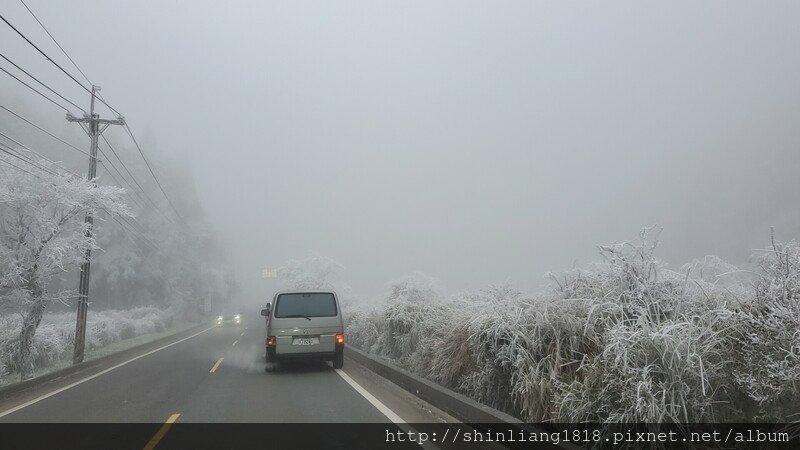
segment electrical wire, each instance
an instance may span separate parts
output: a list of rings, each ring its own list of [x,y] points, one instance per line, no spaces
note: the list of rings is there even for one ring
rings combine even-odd
[[[126,120],[124,126],[139,152],[146,165],[157,184],[162,193],[167,200],[172,209],[175,213],[177,217],[183,221],[183,219],[180,214],[175,207],[168,195],[167,195],[160,182],[144,154],[144,153],[135,138]]]
[[[82,88],[89,93],[92,94],[91,90],[85,86],[56,62],[29,39],[12,24],[0,13],[0,18],[11,28],[29,44],[34,48],[48,60]],[[119,116],[122,116],[117,110],[107,103],[101,98],[98,99]]]
[[[133,181],[139,189],[137,192],[137,196],[139,191],[143,194],[145,199],[152,205],[154,209],[158,212],[167,220],[176,225],[178,224],[161,210],[161,209],[152,199],[147,193],[130,170],[128,168],[111,145],[106,138],[107,137],[100,135],[108,148],[117,159],[123,167]],[[108,158],[109,163],[112,161]],[[133,186],[129,184],[130,185],[133,190]]]
[[[8,161],[3,158],[0,158],[0,162],[2,162],[6,164],[23,172],[33,176],[41,180],[42,178],[39,176],[33,173],[14,164]]]
[[[24,0],[19,0],[28,11],[31,15],[61,51],[69,60],[73,65],[81,74],[86,81],[91,85],[93,84],[88,78],[81,68],[77,64],[70,56],[55,38],[26,3]]]
[[[76,108],[80,110],[85,114],[88,114],[84,109],[65,97],[37,78],[8,58],[4,54],[0,53],[0,56],[19,70],[47,89],[51,92],[59,97]]]
[[[4,148],[0,148],[0,152],[1,151],[30,165],[35,167],[54,176],[58,176],[58,174],[49,169],[38,164],[32,160],[28,159],[24,156],[15,151],[12,147],[5,145],[7,144],[0,143],[0,147],[6,147]]]
[[[119,116],[122,114],[110,105],[101,97],[85,86],[42,50],[2,15],[0,13],[0,18],[12,29],[30,45],[38,51],[43,56],[77,84],[86,91],[93,95],[97,96],[99,100]],[[177,217],[182,220],[183,219],[171,199],[167,194],[137,141],[129,126],[126,121],[125,127],[129,136],[130,136],[157,185]],[[92,83],[85,74],[57,41],[33,12],[23,1],[23,4],[29,12],[61,50],[90,84]],[[57,105],[66,110],[65,108],[3,69],[8,74]]]
[[[27,151],[43,159],[52,165],[70,174],[77,178],[80,178],[80,176],[70,170],[65,168],[58,163],[35,151],[24,144],[11,137],[4,133],[0,131],[0,135],[10,141],[16,144]],[[18,153],[23,154],[17,150],[14,150]],[[8,146],[5,147],[9,148]]]
[[[122,179],[126,181],[132,192],[136,193],[142,200],[146,199],[157,211],[169,221],[177,225],[174,221],[167,216],[149,196],[132,173],[127,167],[105,137],[106,136],[100,135],[112,151],[114,155],[120,162],[125,170],[130,176],[134,183],[133,185],[126,179],[118,168],[114,165],[112,160],[105,154],[99,145],[97,150],[105,157],[105,161],[99,159],[98,164],[109,170],[109,166],[117,172]],[[80,153],[85,156],[92,157],[89,153],[64,140],[21,115],[5,106],[0,103],[0,108],[55,140]],[[109,171],[109,174],[121,187],[122,183]]]
[[[0,108],[13,115],[19,119],[49,136],[76,151],[77,151],[86,156],[91,156],[88,152],[84,151],[64,140],[56,136],[52,133],[35,124],[29,120],[15,112],[0,104]]]
[[[19,78],[2,67],[0,67],[0,70],[4,72],[11,77],[22,84],[35,92],[55,105],[60,108],[64,110],[68,113],[71,113],[69,109],[58,103],[35,88],[31,86]]]

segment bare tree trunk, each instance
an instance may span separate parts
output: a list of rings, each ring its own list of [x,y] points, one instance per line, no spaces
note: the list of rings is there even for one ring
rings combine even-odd
[[[42,319],[46,303],[44,296],[44,290],[35,275],[31,275],[28,283],[31,295],[31,304],[24,318],[19,340],[19,344],[18,359],[17,363],[20,371],[20,376],[21,380],[27,379],[33,377],[33,362],[31,359],[31,351],[34,335]]]

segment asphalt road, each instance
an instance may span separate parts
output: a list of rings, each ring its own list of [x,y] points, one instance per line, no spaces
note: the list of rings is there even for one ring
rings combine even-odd
[[[145,444],[154,440],[160,448],[168,447],[178,434],[197,434],[198,424],[251,423],[378,423],[406,429],[406,423],[455,422],[453,418],[346,357],[344,369],[335,371],[328,362],[301,362],[281,363],[275,371],[265,372],[264,348],[265,332],[263,322],[256,319],[240,326],[210,326],[158,346],[144,347],[141,352],[125,355],[104,365],[41,384],[17,393],[0,398],[0,429],[23,437],[21,446],[7,448],[35,448],[24,444],[27,435],[59,432],[72,445],[61,448],[150,448]],[[117,429],[107,426],[101,429],[51,424],[83,424],[140,424]],[[108,435],[104,440],[82,444],[72,438],[97,433]],[[340,442],[340,448],[349,448],[362,429],[350,427],[351,436]],[[8,423],[49,424],[30,429],[9,427]],[[178,424],[171,432],[165,422]],[[202,441],[196,448],[209,448]],[[245,433],[253,434],[253,428],[245,428]],[[160,427],[166,428],[159,438]]]
[[[41,397],[62,386],[49,385],[28,391],[24,397],[0,404],[0,422],[23,422],[162,423],[177,414],[180,422],[283,422],[409,422],[454,421],[450,417],[348,359],[341,371],[334,370],[328,362],[305,362],[283,363],[273,372],[265,372],[264,349],[265,332],[262,322],[255,320],[240,326],[213,327],[183,341],[113,369],[87,381],[66,379],[62,384],[80,383],[8,414],[8,410]]]

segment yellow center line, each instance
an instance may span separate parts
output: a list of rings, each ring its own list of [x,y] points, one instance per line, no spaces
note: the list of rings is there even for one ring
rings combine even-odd
[[[150,440],[143,449],[146,450],[153,450],[156,446],[165,435],[174,422],[176,422],[180,415],[179,413],[175,413],[170,416],[154,436]]]
[[[233,342],[232,346],[235,346],[238,342],[238,338],[237,340]]]
[[[219,358],[219,360],[215,363],[213,367],[211,368],[210,373],[214,373],[223,361],[224,358]]]

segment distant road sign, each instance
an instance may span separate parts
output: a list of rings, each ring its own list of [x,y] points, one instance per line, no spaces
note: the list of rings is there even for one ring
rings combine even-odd
[[[261,273],[261,277],[266,279],[269,278],[277,278],[277,269],[273,268],[264,268]]]

